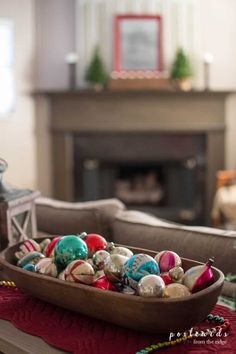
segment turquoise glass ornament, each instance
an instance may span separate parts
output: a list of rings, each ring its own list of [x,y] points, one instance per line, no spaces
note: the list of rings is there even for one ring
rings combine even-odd
[[[138,283],[140,279],[147,275],[154,274],[159,276],[160,272],[158,264],[152,257],[146,254],[137,254],[133,256],[125,263],[124,268],[124,275],[126,279],[126,280],[131,287],[137,290]]]
[[[86,244],[79,236],[73,235],[66,235],[68,236],[63,236],[56,245],[54,253],[55,261],[56,264],[59,270],[66,268],[68,264],[77,259],[86,260],[88,256],[88,248]]]
[[[33,264],[29,264],[31,263],[27,264],[24,266],[23,265],[23,269],[31,272],[36,272],[35,265]]]
[[[17,265],[22,268],[26,265],[29,264],[34,264],[34,265],[41,259],[46,257],[41,253],[36,251],[32,251],[28,253],[25,256],[18,260]]]

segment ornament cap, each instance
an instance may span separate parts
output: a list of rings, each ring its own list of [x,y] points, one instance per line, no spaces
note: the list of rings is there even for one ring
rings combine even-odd
[[[213,265],[214,261],[214,257],[211,257],[211,259],[210,257],[206,263],[206,266],[209,267],[211,267]]]
[[[108,242],[106,247],[106,251],[111,252],[115,249],[115,244],[112,242]]]
[[[79,237],[84,240],[86,238],[87,234],[86,232],[81,232],[83,233],[76,235]]]

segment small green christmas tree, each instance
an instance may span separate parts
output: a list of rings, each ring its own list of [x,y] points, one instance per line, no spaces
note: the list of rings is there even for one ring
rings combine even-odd
[[[99,84],[103,86],[107,81],[108,76],[107,75],[103,61],[100,55],[99,49],[100,48],[96,47],[91,61],[87,69],[86,76],[86,80],[94,84]]]
[[[171,74],[171,78],[174,79],[184,79],[192,77],[192,70],[190,62],[187,56],[182,48],[179,48],[176,53],[175,59],[172,67]]]

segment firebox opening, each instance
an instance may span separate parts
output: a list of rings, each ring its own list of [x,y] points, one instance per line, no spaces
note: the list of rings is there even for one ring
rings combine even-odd
[[[74,177],[74,201],[85,201],[103,199],[116,197],[125,203],[128,209],[138,210],[155,215],[161,218],[185,224],[203,224],[206,203],[204,198],[206,181],[206,143],[204,134],[158,134],[101,134],[92,135],[76,135],[74,142],[74,160],[75,164]]]
[[[134,166],[130,165],[126,165],[122,164],[117,169],[117,176],[115,181],[114,192],[115,196],[121,200],[127,205],[133,204],[142,205],[165,205],[165,174],[163,166],[156,166],[151,164],[147,165]]]

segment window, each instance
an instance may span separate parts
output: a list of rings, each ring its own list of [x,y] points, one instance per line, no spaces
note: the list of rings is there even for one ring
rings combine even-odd
[[[14,109],[15,99],[14,70],[14,49],[13,51],[14,43],[14,35],[13,22],[7,19],[0,19],[0,116],[10,113]]]

